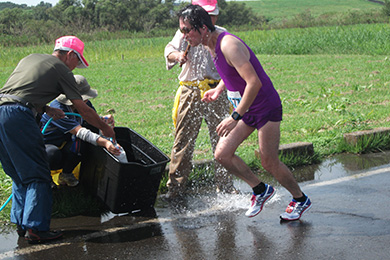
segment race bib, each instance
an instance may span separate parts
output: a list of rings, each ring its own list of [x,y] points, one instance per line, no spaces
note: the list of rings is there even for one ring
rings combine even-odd
[[[228,99],[232,104],[234,108],[238,108],[237,107],[240,102],[242,98],[240,92],[236,91],[229,91],[228,89],[227,93]]]

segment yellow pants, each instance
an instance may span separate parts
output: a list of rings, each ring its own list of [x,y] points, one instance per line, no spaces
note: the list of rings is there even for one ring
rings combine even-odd
[[[206,79],[202,81],[180,81],[180,85],[176,93],[173,107],[172,112],[172,117],[174,126],[176,127],[177,116],[178,108],[180,100],[180,96],[182,91],[182,87],[185,86],[194,88],[199,88],[202,99],[204,97],[204,93],[210,89],[211,89],[210,84],[215,84],[219,82],[219,80],[216,80]]]
[[[229,116],[229,102],[225,91],[216,101],[208,103],[201,101],[201,90],[196,87],[184,85],[180,87],[180,93],[177,98],[176,105],[175,120],[175,138],[171,154],[171,160],[169,168],[169,179],[167,185],[170,191],[179,193],[184,192],[185,186],[189,175],[192,169],[192,158],[196,141],[203,119],[207,123],[213,152],[215,151],[216,145],[219,139],[216,130],[217,125],[225,118]],[[222,190],[226,190],[233,186],[232,177],[220,164],[216,162],[215,166],[215,180],[218,187]]]

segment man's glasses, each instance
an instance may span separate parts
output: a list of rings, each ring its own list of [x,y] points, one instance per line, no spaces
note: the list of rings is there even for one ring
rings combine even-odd
[[[191,32],[194,28],[195,27],[190,28],[185,27],[181,28],[180,27],[180,32],[185,35]]]
[[[79,57],[76,53],[77,52],[73,52],[74,56],[75,54],[78,60],[78,65],[76,66],[80,66],[82,63],[81,59]]]

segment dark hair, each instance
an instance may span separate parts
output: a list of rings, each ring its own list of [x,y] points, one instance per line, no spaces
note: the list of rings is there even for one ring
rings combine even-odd
[[[199,33],[199,29],[203,27],[203,25],[207,25],[206,26],[211,32],[215,30],[215,26],[212,23],[211,19],[209,15],[205,9],[198,5],[194,5],[190,4],[184,8],[179,11],[178,15],[179,19],[183,18],[184,21],[188,21],[192,27],[193,26]]]

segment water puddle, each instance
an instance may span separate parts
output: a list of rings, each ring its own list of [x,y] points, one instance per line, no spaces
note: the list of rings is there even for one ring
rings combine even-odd
[[[310,181],[325,181],[339,178],[352,175],[357,174],[365,170],[372,169],[378,167],[384,167],[388,164],[390,164],[390,150],[385,152],[375,153],[358,155],[354,154],[342,154],[336,155],[325,160],[319,164],[301,167],[293,169],[293,173],[296,178],[299,182]]]
[[[76,243],[84,243],[84,251],[95,252],[102,250],[98,245],[108,244],[135,243],[139,241],[156,241],[163,240],[166,247],[175,245],[177,238],[175,234],[182,232],[189,232],[204,229],[223,234],[225,230],[235,230],[234,226],[237,216],[241,216],[248,205],[248,194],[252,191],[247,184],[240,181],[235,181],[235,186],[242,193],[238,195],[218,194],[212,191],[204,194],[196,194],[188,197],[173,207],[165,201],[158,199],[154,209],[153,208],[146,214],[116,214],[107,212],[98,217],[79,216],[62,219],[53,219],[52,226],[56,229],[63,229],[70,240]],[[390,163],[390,152],[360,155],[348,154],[342,154],[331,157],[318,164],[293,169],[293,174],[299,182],[317,183],[354,175],[370,169],[387,167]],[[28,254],[32,248],[22,249],[25,242],[19,240],[13,226],[0,226],[0,259],[4,259],[18,255]],[[281,208],[281,199],[283,192],[278,192],[272,199],[267,207]],[[245,237],[245,233],[239,234]],[[65,247],[65,243],[60,245]]]

